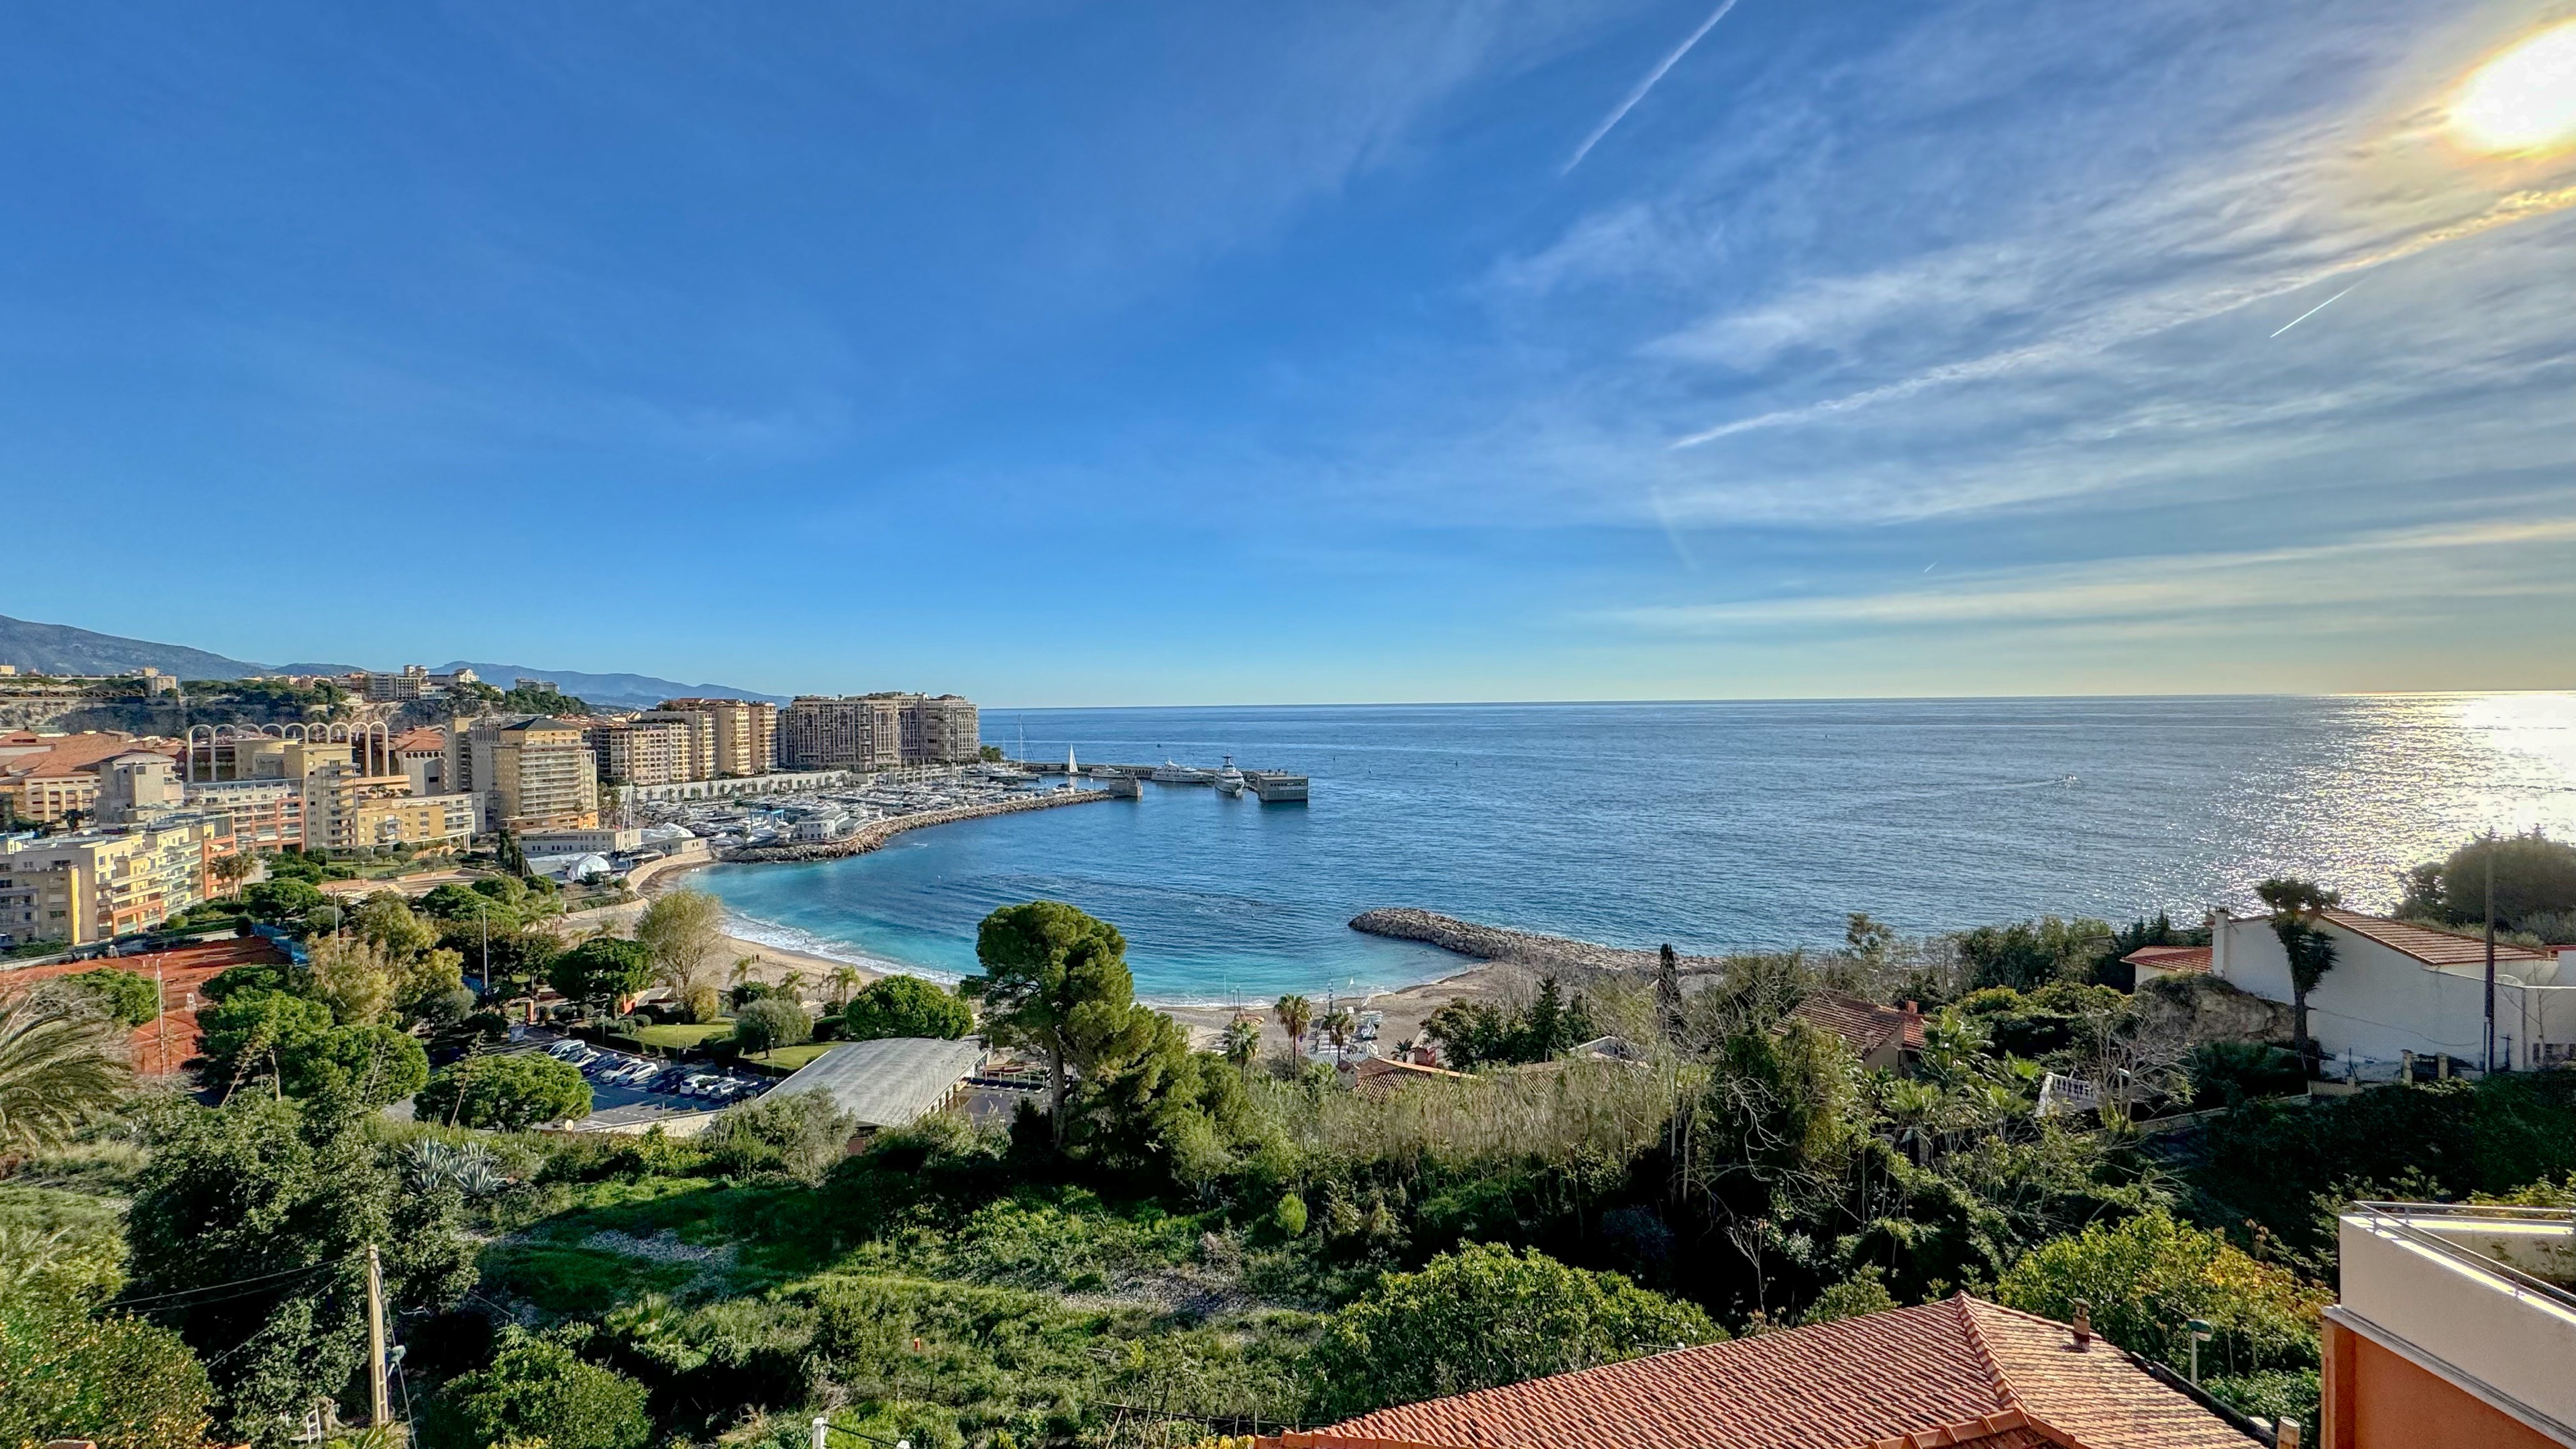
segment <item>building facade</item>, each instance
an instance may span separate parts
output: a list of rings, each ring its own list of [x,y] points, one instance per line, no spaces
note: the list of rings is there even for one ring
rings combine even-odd
[[[2485,948],[2482,941],[2406,922],[2337,909],[2324,912],[2316,923],[2335,946],[2335,964],[2308,995],[2310,1034],[2330,1057],[2329,1072],[2385,1080],[2401,1071],[2405,1058],[2443,1056],[2474,1066],[2483,1062],[2485,1042]],[[2576,970],[2564,970],[2561,953],[2500,943],[2496,949],[2496,1065],[2507,1071],[2576,1062]],[[2278,1004],[2294,1001],[2288,960],[2267,916],[2235,917],[2222,910],[2212,916],[2212,945],[2206,962],[2180,954],[2167,961],[2132,961],[2142,979],[2196,969]]]
[[[980,755],[978,710],[971,702],[955,696],[883,693],[845,697],[800,696],[789,704],[780,727],[782,760],[788,768],[868,771],[909,766],[973,763]]]
[[[482,828],[506,828],[516,832],[596,827],[599,800],[595,754],[581,727],[545,715],[480,719],[456,737],[458,748],[451,757],[452,776],[463,790],[482,798]]]
[[[472,838],[476,824],[476,805],[472,797],[460,794],[418,796],[412,793],[407,774],[364,775],[354,764],[331,762],[303,778],[303,829],[308,849],[355,850],[399,845],[422,846],[462,845]]]
[[[144,824],[29,840],[0,840],[0,932],[20,941],[99,942],[150,929],[207,898],[210,860],[231,852],[229,823],[216,816],[172,815]]]
[[[712,770],[704,778],[744,778],[768,773],[779,764],[778,707],[765,701],[693,698],[664,701],[659,712],[688,712],[702,714],[710,718],[714,730]]]
[[[699,777],[688,774],[694,755],[693,731],[687,721],[647,717],[595,727],[588,732],[601,782],[622,785],[661,785]]]
[[[2565,1449],[2576,1438],[2576,1274],[2576,1214],[2563,1209],[2362,1202],[2338,1216],[2340,1302],[2324,1310],[2320,1443],[2323,1449]]]
[[[302,782],[277,778],[195,782],[183,786],[183,808],[193,813],[221,817],[229,822],[236,850],[262,852],[304,846],[304,793]]]
[[[678,726],[684,730],[675,780],[701,780],[715,778],[718,771],[717,721],[713,711],[665,708],[636,715],[629,723],[634,726]]]

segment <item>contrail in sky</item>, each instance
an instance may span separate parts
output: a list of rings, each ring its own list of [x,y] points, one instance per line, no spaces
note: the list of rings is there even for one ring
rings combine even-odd
[[[1715,9],[1700,26],[1645,77],[1609,115],[1584,139],[1560,174],[1569,174],[1589,153],[1644,97],[1736,4],[1738,0],[1721,0]]]
[[[2268,336],[2276,337],[2284,333],[2348,293],[2359,284],[2355,283],[2321,302]]]

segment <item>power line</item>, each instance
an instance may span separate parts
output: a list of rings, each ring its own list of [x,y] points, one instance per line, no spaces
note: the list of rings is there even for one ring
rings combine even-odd
[[[344,1258],[303,1267],[219,1282],[165,1293],[115,1301],[110,1306],[121,1308],[132,1308],[139,1305],[209,1293],[219,1289],[317,1273],[346,1265]]]

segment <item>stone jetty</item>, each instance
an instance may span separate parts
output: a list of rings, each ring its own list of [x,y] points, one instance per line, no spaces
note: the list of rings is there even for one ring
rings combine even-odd
[[[1414,908],[1380,908],[1362,912],[1348,923],[1353,930],[1384,937],[1422,942],[1476,960],[1518,964],[1543,971],[1565,970],[1633,973],[1655,967],[1657,952],[1615,948],[1577,940],[1484,925]],[[1716,958],[1683,956],[1679,962],[1685,974],[1716,969],[1722,963]]]
[[[812,862],[865,854],[878,848],[898,834],[925,827],[1115,798],[1109,791],[1087,790],[1053,790],[986,803],[872,820],[841,840],[808,844],[756,847],[737,850],[724,857],[727,862],[751,863]]]

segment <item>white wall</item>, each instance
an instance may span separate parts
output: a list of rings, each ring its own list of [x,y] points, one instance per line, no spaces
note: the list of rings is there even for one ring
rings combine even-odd
[[[2443,1054],[2474,1065],[2484,1054],[2484,966],[2466,971],[2438,971],[2395,949],[2328,923],[2323,927],[2335,942],[2336,962],[2309,997],[2309,1033],[2331,1057],[2350,1053],[2366,1063],[2395,1063],[2409,1050],[2420,1056]],[[2570,989],[2529,986],[2500,964],[2496,1006],[2499,1060],[2519,1070],[2539,1061],[2536,1042],[2576,1043],[2576,1002]],[[2213,974],[2250,993],[2286,1004],[2294,999],[2286,955],[2266,918],[2238,918],[2216,917]]]

